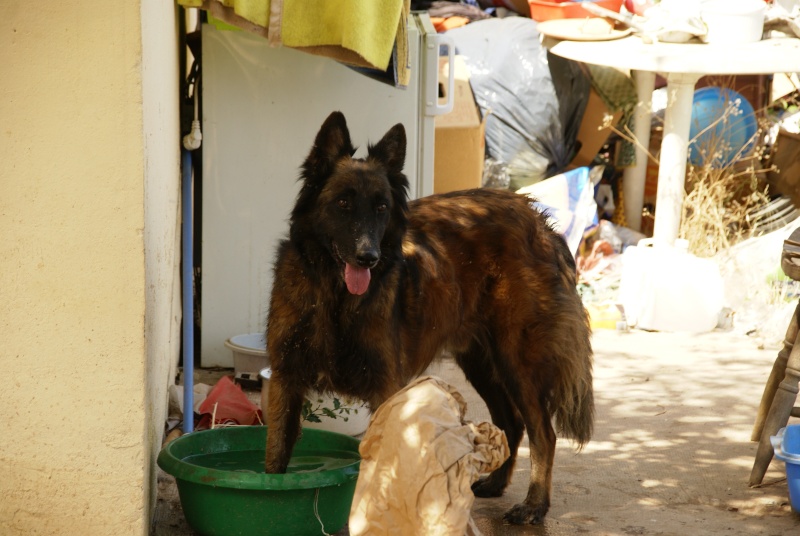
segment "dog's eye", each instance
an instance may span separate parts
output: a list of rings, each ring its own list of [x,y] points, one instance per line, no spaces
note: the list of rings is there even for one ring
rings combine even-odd
[[[379,203],[376,208],[377,212],[381,213],[386,211],[387,209],[387,204],[385,203]]]
[[[350,207],[348,200],[344,199],[339,199],[337,202],[339,208],[344,209],[349,209]]]

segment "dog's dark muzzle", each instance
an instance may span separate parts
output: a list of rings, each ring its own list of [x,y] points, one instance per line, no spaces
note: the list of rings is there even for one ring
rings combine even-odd
[[[356,260],[358,265],[363,268],[373,268],[378,262],[380,258],[380,252],[375,248],[368,248],[370,249],[357,250],[356,255]]]
[[[368,236],[363,236],[356,240],[355,257],[355,261],[359,267],[371,269],[377,264],[380,258],[380,249],[377,241]]]

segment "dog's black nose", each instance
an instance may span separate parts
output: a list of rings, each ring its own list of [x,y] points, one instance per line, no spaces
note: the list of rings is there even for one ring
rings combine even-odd
[[[357,263],[362,267],[366,268],[370,268],[374,267],[377,263],[379,259],[379,255],[377,251],[373,250],[368,250],[370,251],[358,252],[356,256]]]

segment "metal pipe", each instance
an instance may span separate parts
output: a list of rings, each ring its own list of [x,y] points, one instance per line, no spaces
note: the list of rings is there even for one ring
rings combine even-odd
[[[192,182],[192,159],[190,151],[182,149],[182,177],[181,181],[182,199],[182,268],[183,338],[183,406],[184,410],[183,427],[183,433],[189,433],[193,431],[193,409],[194,339],[193,275],[193,217]]]

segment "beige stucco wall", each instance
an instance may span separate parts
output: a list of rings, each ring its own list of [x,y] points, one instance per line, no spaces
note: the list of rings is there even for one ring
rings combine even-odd
[[[67,2],[0,0],[0,311],[0,367],[2,386],[0,429],[0,534],[147,534],[154,494],[154,461],[166,409],[166,387],[177,351],[175,331],[180,312],[174,303],[178,182],[177,73],[173,3],[156,0],[91,2],[87,0]]]

